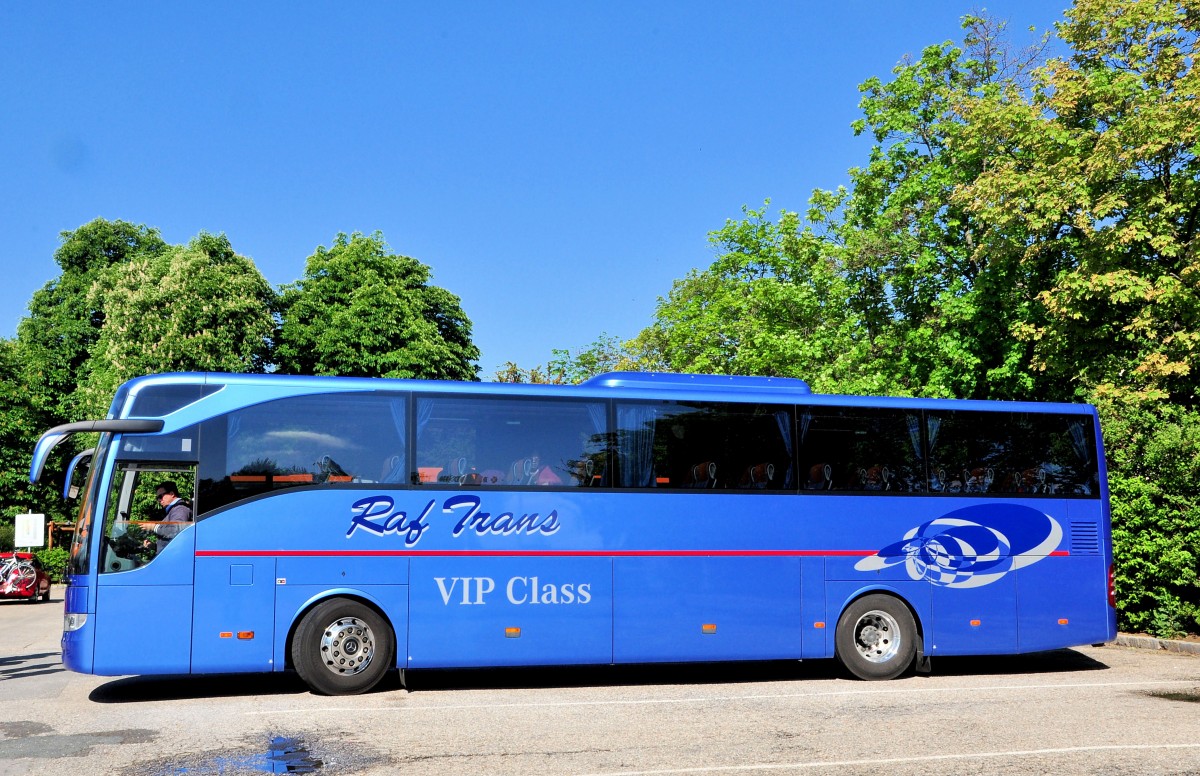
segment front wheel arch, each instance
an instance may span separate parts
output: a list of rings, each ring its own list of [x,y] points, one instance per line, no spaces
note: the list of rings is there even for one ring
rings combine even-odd
[[[331,595],[312,602],[296,616],[285,644],[287,666],[294,669],[314,692],[327,695],[346,695],[359,694],[372,689],[395,664],[397,651],[397,637],[391,621],[377,605],[361,597],[345,595]],[[357,657],[360,649],[370,649],[371,653],[363,665],[344,673],[326,667],[319,655],[331,645],[336,649],[348,649]]]
[[[300,624],[309,611],[326,601],[336,598],[343,598],[355,601],[374,610],[378,615],[386,620],[392,628],[394,635],[396,630],[382,603],[360,591],[350,587],[342,588],[330,588],[305,600],[300,606],[295,609],[283,649],[284,663],[284,670],[295,670],[292,655],[292,651],[295,634]]]

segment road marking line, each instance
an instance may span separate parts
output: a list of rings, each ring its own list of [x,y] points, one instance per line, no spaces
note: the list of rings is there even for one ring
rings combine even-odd
[[[824,692],[728,696],[606,700],[505,703],[450,704],[444,705],[421,704],[374,707],[369,709],[361,705],[353,707],[315,707],[300,709],[249,711],[243,714],[252,716],[319,712],[360,712],[368,710],[372,712],[419,712],[517,708],[548,708],[582,706],[601,706],[721,703],[744,701],[782,700],[861,695],[893,695],[909,693],[922,693],[961,692],[968,690],[973,693],[998,691],[1088,689],[1174,685],[1200,685],[1196,680],[1157,680],[1152,681],[1080,683],[1031,685],[1000,685],[966,688],[960,686],[932,688],[902,688],[879,690],[848,690]]]
[[[1200,749],[1200,743],[1185,744],[1140,744],[1088,746],[994,752],[982,752],[875,759],[832,761],[716,766],[654,770],[620,771],[579,775],[584,776],[665,776],[671,774],[688,774],[842,767],[919,763],[982,758],[1021,757],[1060,754],[1071,754],[1095,752]]]

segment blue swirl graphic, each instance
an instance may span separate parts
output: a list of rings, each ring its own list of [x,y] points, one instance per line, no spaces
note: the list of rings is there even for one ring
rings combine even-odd
[[[968,507],[951,512],[908,531],[901,540],[856,563],[855,570],[874,571],[903,564],[910,578],[916,580],[927,580],[936,585],[954,588],[974,588],[994,582],[1010,572],[1041,560],[1057,548],[1063,537],[1061,525],[1052,517],[1030,507],[1012,504],[988,504]]]

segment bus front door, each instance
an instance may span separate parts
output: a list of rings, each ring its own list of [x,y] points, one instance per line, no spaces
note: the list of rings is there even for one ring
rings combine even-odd
[[[194,544],[194,528],[188,525],[168,541],[161,541],[155,529],[162,519],[156,519],[156,486],[167,478],[191,486],[194,468],[117,461],[112,476],[99,546],[93,673],[101,675],[187,673],[190,669]]]

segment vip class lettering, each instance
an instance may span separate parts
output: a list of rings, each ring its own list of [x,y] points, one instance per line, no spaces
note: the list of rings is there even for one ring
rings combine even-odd
[[[591,583],[561,583],[543,582],[536,576],[513,576],[502,586],[505,597],[511,605],[568,604],[588,604],[592,600]],[[444,605],[487,605],[490,595],[497,591],[497,582],[489,577],[438,577],[434,579]]]

